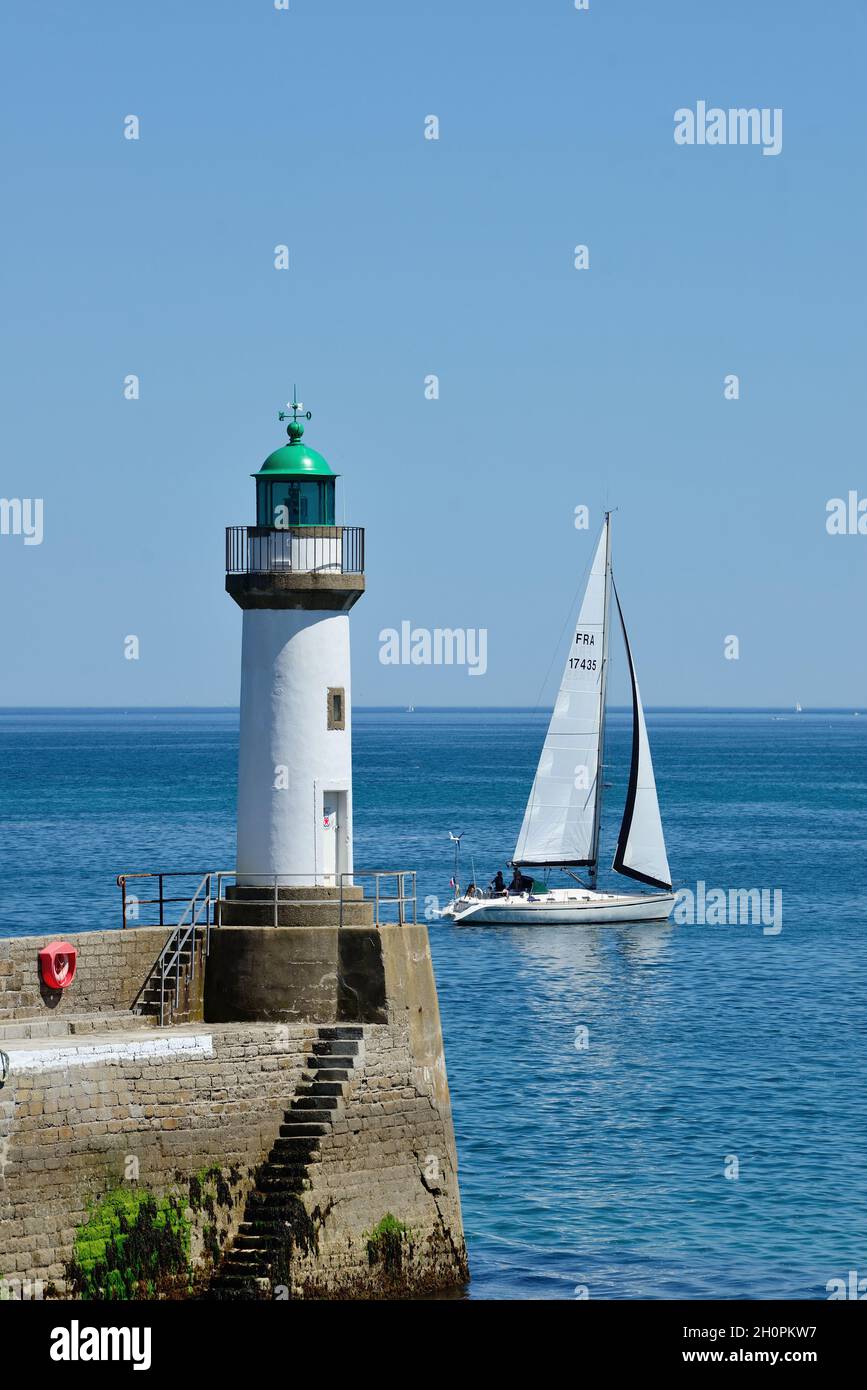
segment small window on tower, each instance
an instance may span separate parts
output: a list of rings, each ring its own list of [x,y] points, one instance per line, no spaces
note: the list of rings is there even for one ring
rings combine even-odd
[[[332,730],[345,730],[345,694],[343,688],[329,688],[327,703],[327,729]]]

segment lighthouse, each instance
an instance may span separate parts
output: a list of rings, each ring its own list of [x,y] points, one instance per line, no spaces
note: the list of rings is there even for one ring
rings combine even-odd
[[[293,392],[293,401],[278,419],[287,421],[288,442],[270,454],[255,474],[256,525],[227,528],[226,590],[243,611],[237,818],[237,882],[239,893],[251,899],[278,884],[282,897],[311,885],[338,890],[352,881],[351,693],[349,612],[364,591],[364,529],[335,524],[336,476],[323,456],[304,442],[305,422],[311,418]]]

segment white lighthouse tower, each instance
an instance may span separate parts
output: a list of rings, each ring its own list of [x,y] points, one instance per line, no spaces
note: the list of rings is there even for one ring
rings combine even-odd
[[[363,529],[335,525],[335,475],[322,455],[302,442],[308,412],[293,398],[287,444],[270,454],[256,475],[256,525],[227,528],[227,591],[243,610],[236,879],[242,891],[281,885],[291,889],[313,884],[335,889],[352,869],[351,699],[349,610],[364,591]]]

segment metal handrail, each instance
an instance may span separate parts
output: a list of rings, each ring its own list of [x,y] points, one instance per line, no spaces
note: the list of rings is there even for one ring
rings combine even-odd
[[[211,874],[207,872],[203,877],[174,930],[160,952],[155,969],[159,971],[160,997],[160,1027],[164,1026],[165,1016],[165,997],[166,983],[174,969],[175,977],[175,1007],[180,1002],[181,971],[181,958],[188,944],[190,952],[190,984],[195,980],[196,952],[196,933],[201,924],[201,915],[204,909],[206,916],[205,955],[209,951],[210,935]],[[199,903],[199,896],[205,888],[204,898]],[[185,922],[189,914],[190,922]]]
[[[135,898],[139,906],[159,905],[160,913],[159,925],[165,925],[164,916],[164,906],[170,903],[189,902],[189,895],[185,894],[175,897],[165,897],[163,890],[164,879],[183,877],[200,879],[204,876],[202,869],[194,871],[133,872],[117,875],[116,882],[122,891],[123,926],[127,924],[127,881],[134,879],[157,879],[159,883],[159,896],[155,898]]]
[[[320,906],[327,904],[337,906],[340,927],[344,920],[344,903],[349,901],[345,890],[357,879],[372,879],[372,896],[364,895],[366,901],[374,902],[374,926],[383,925],[382,907],[397,907],[398,925],[417,924],[417,874],[415,870],[381,869],[357,869],[329,875],[321,871],[305,874],[274,873],[270,874],[242,873],[243,879],[263,880],[263,895],[244,899],[251,906],[273,906],[273,926],[279,925],[280,887],[292,886],[286,880],[302,880],[301,886],[309,885],[310,894],[290,900],[297,906]],[[177,952],[182,951],[190,934],[200,925],[206,928],[206,951],[211,927],[221,927],[221,910],[226,879],[238,880],[238,870],[212,870],[204,871],[146,871],[117,875],[117,884],[121,888],[123,927],[127,926],[130,895],[126,885],[133,880],[150,880],[158,885],[158,897],[135,897],[138,906],[157,906],[159,911],[159,925],[165,925],[165,909],[169,903],[185,902],[186,906],[158,961],[171,949],[177,948],[172,957],[172,965],[178,974]],[[166,879],[195,878],[198,882],[192,895],[166,896]],[[316,892],[320,888],[337,889],[336,899]],[[394,880],[395,892],[382,891],[392,886],[387,880]],[[332,880],[324,883],[309,882],[318,878]],[[249,888],[249,881],[241,886]]]
[[[344,525],[328,526],[311,525],[282,527],[246,526],[231,526],[226,528],[226,574],[341,572],[345,574],[364,574],[364,528]]]
[[[398,925],[417,925],[417,905],[416,870],[394,870],[372,869],[370,870],[354,870],[348,874],[341,874],[340,913],[339,925],[343,926],[343,908],[344,900],[342,880],[347,877],[354,878],[372,877],[374,881],[374,924],[380,927],[380,907],[384,905],[396,905],[398,909]],[[395,896],[383,896],[380,890],[381,880],[395,878],[397,891]],[[412,921],[408,921],[405,910],[410,903],[412,907]],[[411,894],[405,891],[405,879],[411,879]]]

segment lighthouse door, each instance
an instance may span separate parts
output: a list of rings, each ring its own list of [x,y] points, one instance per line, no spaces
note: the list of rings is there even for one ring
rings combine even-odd
[[[325,886],[335,886],[339,869],[338,839],[339,831],[338,798],[335,794],[325,793],[323,797],[322,858],[324,881]]]

